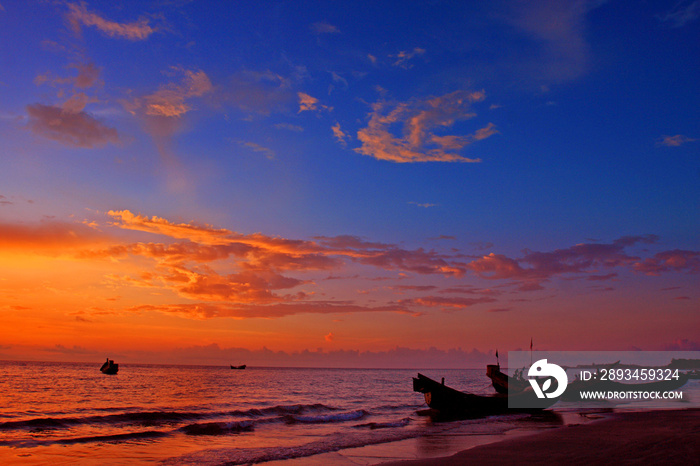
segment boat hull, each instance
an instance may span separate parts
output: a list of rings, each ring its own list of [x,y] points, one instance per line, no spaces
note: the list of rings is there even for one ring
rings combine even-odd
[[[506,395],[521,392],[529,388],[531,386],[525,380],[511,377],[500,371],[500,365],[487,365],[486,375],[491,379],[492,385],[496,391],[498,393]]]
[[[531,390],[525,391],[511,397],[501,394],[489,396],[483,396],[459,391],[431,379],[419,373],[417,378],[413,378],[413,388],[415,392],[423,393],[427,405],[444,417],[459,418],[475,418],[511,412],[536,412],[549,407],[554,404],[557,400],[547,399],[538,399]],[[509,408],[509,401],[516,401],[519,406],[532,406],[527,408]]]

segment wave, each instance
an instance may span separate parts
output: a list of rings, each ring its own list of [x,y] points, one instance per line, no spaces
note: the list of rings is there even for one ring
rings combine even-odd
[[[269,416],[291,416],[311,413],[332,412],[339,409],[321,404],[312,404],[308,405],[297,404],[293,405],[281,405],[265,408],[257,408],[245,410],[201,412],[159,411],[132,411],[116,414],[98,415],[79,417],[46,417],[0,422],[0,431],[13,430],[26,430],[39,431],[57,429],[62,429],[82,425],[107,424],[113,425],[126,424],[135,424],[141,426],[155,426],[165,424],[174,424],[188,421],[228,416],[232,416],[253,419]]]
[[[368,412],[364,410],[358,410],[354,411],[328,415],[306,416],[288,416],[288,422],[309,423],[325,423],[342,422],[360,419],[366,416]]]
[[[251,464],[307,457],[319,454],[350,448],[396,441],[420,436],[425,433],[421,430],[412,430],[387,431],[380,436],[375,432],[357,433],[352,435],[344,434],[333,434],[321,440],[314,441],[303,445],[283,447],[239,448],[223,448],[203,450],[164,460],[160,464],[169,465],[195,465],[199,466],[208,465],[219,465],[223,464],[234,465]]]
[[[212,436],[225,435],[235,433],[253,431],[254,429],[254,423],[250,421],[244,421],[242,422],[212,422],[191,424],[180,428],[179,431],[183,432],[188,435],[207,435]]]
[[[51,417],[37,418],[25,420],[9,421],[0,423],[0,430],[13,430],[20,429],[43,430],[66,428],[77,425],[98,424],[120,424],[124,423],[146,425],[155,425],[165,423],[179,422],[190,419],[200,418],[206,414],[201,413],[183,412],[154,411],[156,412],[130,412],[110,415],[98,416],[75,417],[55,418]]]
[[[67,445],[87,443],[114,442],[120,442],[138,440],[161,438],[170,435],[170,433],[161,431],[142,431],[140,432],[132,432],[119,434],[101,435],[53,439],[38,439],[24,440],[0,441],[0,446],[6,446],[18,448],[24,448],[59,444],[60,445]]]
[[[237,410],[228,412],[229,415],[245,417],[259,417],[273,415],[292,415],[301,414],[306,412],[325,411],[335,411],[339,409],[337,408],[317,403],[308,405],[299,404],[289,405],[281,405],[265,408],[253,408],[246,410]]]
[[[359,424],[353,427],[360,428],[366,428],[375,429],[390,428],[405,427],[411,422],[411,418],[404,418],[396,421],[386,422],[372,422],[363,424]]]

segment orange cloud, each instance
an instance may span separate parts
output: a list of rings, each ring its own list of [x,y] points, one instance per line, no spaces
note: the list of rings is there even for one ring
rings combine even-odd
[[[674,271],[687,271],[693,273],[700,273],[700,252],[684,250],[672,250],[658,253],[651,257],[639,262],[635,262],[633,266],[634,270],[650,275],[657,275],[663,272]]]
[[[463,309],[477,304],[493,302],[497,300],[490,297],[468,298],[450,297],[426,296],[407,300],[400,301],[401,304],[408,304],[425,306],[430,307],[438,307]]]
[[[334,136],[339,143],[344,147],[347,145],[347,139],[350,137],[346,133],[342,131],[340,124],[340,123],[335,122],[337,123],[331,128]]]
[[[207,319],[220,317],[243,318],[279,318],[292,315],[303,314],[324,314],[370,312],[406,312],[406,308],[401,305],[393,305],[369,307],[340,302],[300,302],[298,303],[285,303],[266,305],[237,305],[204,303],[161,305],[145,305],[135,306],[127,310],[135,312],[155,311],[165,313],[178,315],[186,318],[199,319]]]
[[[225,237],[231,234],[230,230],[222,229],[217,229],[206,225],[202,226],[182,223],[173,223],[165,219],[156,216],[150,217],[134,214],[127,210],[120,211],[109,211],[107,214],[117,221],[116,225],[124,229],[134,230],[160,234],[181,239],[187,239],[206,244],[220,244],[226,242]]]
[[[262,153],[266,158],[270,159],[274,159],[276,156],[275,152],[271,149],[252,142],[246,142],[240,141],[239,143],[244,146],[249,148],[255,152]]]
[[[468,145],[497,133],[492,123],[470,135],[438,135],[435,131],[453,126],[456,121],[470,119],[477,115],[471,111],[471,105],[486,98],[483,92],[456,91],[439,97],[396,104],[392,106],[385,102],[378,102],[372,105],[368,126],[358,131],[357,136],[362,143],[362,147],[354,149],[359,153],[381,159],[400,163],[437,161],[448,162],[480,162],[480,159],[472,159],[461,156],[458,152]],[[402,136],[398,137],[393,134],[391,128],[396,126],[402,127]]]
[[[649,274],[672,273],[700,273],[700,252],[680,250],[665,251],[643,258],[628,254],[628,248],[656,243],[654,235],[623,237],[609,243],[583,243],[568,248],[542,252],[526,250],[522,257],[514,259],[495,252],[465,263],[460,251],[445,253],[420,248],[412,250],[348,235],[300,240],[268,236],[260,233],[245,234],[201,224],[172,222],[157,216],[149,217],[124,210],[107,212],[110,222],[100,228],[112,230],[112,234],[97,231],[95,223],[44,222],[34,225],[0,224],[0,248],[8,268],[32,256],[41,256],[41,260],[30,266],[49,274],[53,273],[52,261],[60,259],[62,270],[68,265],[83,275],[70,277],[71,288],[80,280],[81,289],[101,290],[102,294],[129,296],[120,309],[110,300],[110,312],[151,310],[196,319],[220,317],[248,318],[253,317],[273,318],[302,313],[400,312],[414,314],[422,308],[462,309],[499,300],[502,292],[474,287],[464,282],[453,283],[450,288],[438,287],[437,282],[401,285],[393,283],[369,291],[360,297],[345,289],[349,300],[322,297],[331,294],[314,281],[321,270],[336,273],[354,264],[394,271],[405,277],[407,272],[460,279],[471,273],[480,278],[494,280],[508,280],[522,291],[542,290],[544,283],[556,276],[602,281],[616,278],[616,273],[601,274],[601,269],[623,268]],[[160,235],[160,242],[127,242],[116,235],[121,229]],[[394,303],[378,296],[388,290],[399,292],[406,298]],[[53,274],[54,283],[69,283],[66,278]],[[148,304],[134,307],[135,302]],[[65,296],[74,295],[64,289]],[[361,278],[359,274],[347,278]]]
[[[689,142],[693,142],[697,140],[686,136],[678,134],[680,135],[670,136],[665,135],[657,142],[657,146],[678,147]]]
[[[390,56],[397,59],[392,65],[406,69],[409,69],[413,67],[413,64],[409,63],[410,60],[417,56],[421,56],[425,54],[426,50],[421,48],[417,47],[410,51],[402,51],[395,55]]]
[[[213,90],[213,86],[209,78],[203,70],[196,71],[177,68],[172,68],[178,73],[182,73],[183,77],[180,83],[170,83],[160,86],[158,90],[154,93],[146,96],[131,103],[127,103],[127,107],[132,113],[139,108],[146,116],[159,117],[180,117],[191,110],[191,106],[185,101],[194,97],[200,97]]]
[[[121,38],[133,41],[144,40],[154,33],[155,29],[150,26],[148,19],[142,18],[137,21],[129,23],[119,23],[107,20],[94,13],[89,12],[84,3],[77,4],[69,3],[68,6],[69,10],[67,18],[72,28],[76,34],[80,33],[81,25],[90,27],[94,27],[107,36],[115,38]]]
[[[106,145],[108,143],[120,143],[120,138],[116,129],[108,127],[81,109],[85,106],[86,100],[78,96],[76,99],[65,102],[64,107],[60,107],[38,104],[28,105],[26,109],[29,116],[28,126],[33,133],[66,144],[78,147],[89,148]]]
[[[298,113],[305,111],[328,110],[332,110],[332,108],[322,104],[320,104],[318,99],[311,96],[302,92],[298,92],[297,94],[299,102],[299,108]]]

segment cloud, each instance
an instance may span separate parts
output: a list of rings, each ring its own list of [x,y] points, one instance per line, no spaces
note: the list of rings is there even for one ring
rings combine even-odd
[[[296,132],[303,132],[304,128],[300,126],[287,123],[278,123],[274,125],[274,127],[280,129],[284,129]]]
[[[671,136],[663,135],[657,142],[657,146],[678,147],[689,142],[693,142],[697,140],[686,136],[678,134],[680,135]]]
[[[426,50],[421,48],[417,47],[410,51],[402,51],[395,55],[391,55],[389,56],[396,59],[392,65],[406,69],[409,69],[413,67],[412,63],[408,62],[417,56],[421,56],[425,54]]]
[[[440,204],[426,203],[420,203],[412,201],[409,201],[408,204],[416,205],[416,206],[424,208],[429,208],[438,206]]]
[[[341,31],[335,26],[325,21],[316,22],[311,25],[310,28],[313,33],[318,35],[321,34],[337,34]]]
[[[186,103],[187,100],[194,97],[200,97],[213,90],[213,86],[209,78],[204,71],[198,70],[196,71],[175,67],[171,69],[178,74],[182,74],[182,80],[178,83],[170,83],[161,85],[157,91],[140,99],[134,101],[126,107],[133,112],[139,108],[146,116],[171,118],[174,117],[179,117],[192,110],[191,106]]]
[[[510,3],[510,10],[506,15],[506,20],[533,39],[529,59],[525,66],[529,68],[529,72],[539,78],[559,82],[565,82],[579,77],[588,71],[591,59],[591,50],[585,38],[587,13],[603,4],[606,0],[573,0],[569,1],[545,0],[537,2],[518,1]]]
[[[350,137],[349,135],[342,131],[340,124],[340,123],[336,122],[336,124],[331,128],[334,136],[339,143],[344,147],[348,146],[347,145],[347,142]]]
[[[82,110],[86,102],[80,97],[76,97],[77,101],[70,99],[63,105],[67,108],[38,104],[28,105],[26,109],[29,117],[28,125],[33,133],[69,145],[77,147],[88,148],[103,146],[109,143],[117,144],[121,141],[116,129],[106,126],[89,114]]]
[[[92,87],[99,82],[100,69],[95,66],[92,62],[88,63],[78,63],[70,65],[78,70],[78,75],[72,80],[75,87],[83,89]]]
[[[650,274],[671,273],[700,273],[700,251],[668,250],[653,254],[642,248],[658,243],[658,238],[652,235],[622,237],[608,243],[585,243],[545,252],[525,250],[519,259],[494,252],[472,260],[454,248],[445,253],[421,248],[411,249],[350,235],[318,236],[308,240],[271,236],[260,233],[245,234],[204,224],[176,222],[156,216],[146,216],[123,210],[107,212],[108,221],[105,225],[48,221],[33,225],[0,224],[0,249],[14,253],[92,262],[98,271],[100,264],[106,266],[99,285],[111,288],[110,294],[121,287],[146,290],[164,297],[157,303],[127,309],[134,312],[155,311],[196,319],[227,318],[274,318],[303,313],[325,314],[365,312],[396,312],[414,314],[420,309],[456,310],[497,301],[505,291],[474,287],[461,281],[446,289],[436,281],[438,276],[456,279],[473,276],[488,280],[502,280],[505,287],[515,286],[524,291],[541,290],[546,282],[555,277],[600,281],[613,279],[621,269]],[[361,297],[325,297],[330,293],[317,282],[320,274],[332,279],[348,270],[358,272],[357,267],[369,267],[396,272],[392,282]],[[412,274],[435,277],[427,283],[401,285],[396,281]],[[133,242],[134,234],[124,235],[126,231],[139,232],[139,239],[153,234],[152,241]],[[401,294],[403,300],[392,301],[381,294]],[[361,272],[347,277],[373,279]],[[641,256],[630,254],[630,248],[643,250]],[[108,235],[96,229],[111,230]]]
[[[77,355],[95,355],[98,353],[94,350],[87,349],[77,345],[70,347],[66,347],[60,344],[57,344],[53,347],[48,347],[43,349],[43,351],[53,353],[57,353],[74,356]]]
[[[529,272],[521,267],[518,261],[509,258],[501,254],[490,253],[489,255],[484,256],[480,259],[470,262],[466,267],[482,278],[495,279],[524,278],[528,277]]]
[[[484,303],[488,303],[496,301],[495,299],[487,296],[476,298],[450,297],[428,296],[405,300],[401,300],[399,304],[410,305],[416,305],[430,307],[452,308],[461,309]]]
[[[247,142],[239,141],[239,145],[240,144],[254,151],[255,152],[262,153],[266,158],[270,159],[274,159],[276,155],[273,150],[255,143],[251,142]]]
[[[680,250],[671,250],[658,253],[652,257],[634,263],[633,267],[636,271],[651,275],[657,275],[661,273],[671,271],[678,272],[685,271],[691,273],[700,273],[700,252],[696,251]]]
[[[696,20],[700,17],[700,1],[697,0],[689,2],[681,0],[669,11],[664,16],[659,16],[659,20],[669,27],[674,28],[679,28],[684,26],[687,24]]]
[[[124,108],[131,113],[139,117],[144,124],[146,132],[153,138],[162,162],[169,189],[175,192],[186,192],[191,189],[190,175],[181,164],[172,146],[174,136],[183,126],[182,117],[192,110],[190,100],[212,92],[214,88],[207,74],[201,70],[190,70],[179,67],[171,67],[169,73],[175,75],[181,75],[180,81],[160,85],[157,91],[145,96],[122,101]]]
[[[333,342],[335,337],[333,333],[331,332],[328,333],[328,334],[324,336],[325,341],[329,342]]]
[[[128,23],[120,23],[107,20],[94,13],[89,12],[83,2],[79,4],[67,3],[69,10],[67,18],[74,32],[79,35],[81,29],[81,25],[92,27],[97,29],[108,37],[125,39],[133,41],[144,40],[156,31],[149,23],[148,19],[142,18],[137,21]]]
[[[679,339],[669,344],[665,345],[664,350],[667,351],[700,351],[700,342],[695,341],[686,339]]]
[[[343,259],[367,265],[391,270],[396,269],[423,274],[439,274],[447,276],[459,276],[464,274],[465,269],[452,264],[447,256],[420,248],[413,250],[402,249],[395,245],[365,241],[355,236],[345,235],[334,237],[316,237],[316,241],[295,240],[268,236],[259,233],[244,235],[224,229],[217,229],[210,226],[180,223],[174,223],[159,217],[148,217],[134,214],[129,211],[111,211],[107,213],[115,220],[114,225],[126,229],[148,232],[196,242],[209,246],[221,246],[217,253],[227,253],[228,249],[248,258],[247,268],[252,269],[298,270],[331,270],[340,266]],[[129,253],[150,254],[152,249],[147,250],[130,248]],[[188,252],[199,254],[200,250],[193,249]],[[164,253],[162,247],[158,253]]]
[[[513,259],[501,254],[491,253],[468,263],[464,267],[484,279],[513,279],[521,283],[520,290],[537,290],[542,289],[541,283],[555,276],[580,274],[588,280],[599,281],[615,278],[617,273],[602,275],[595,273],[599,268],[614,268],[619,267],[651,275],[656,275],[666,272],[700,273],[700,251],[674,250],[660,252],[651,257],[644,259],[627,253],[624,249],[640,244],[655,244],[659,238],[653,235],[625,236],[607,244],[582,243],[568,248],[547,252],[525,251],[523,258]]]
[[[298,113],[305,111],[332,110],[332,108],[322,104],[319,104],[319,100],[309,95],[302,92],[298,92],[297,94],[299,102],[299,108]]]
[[[282,303],[267,305],[238,305],[210,303],[160,305],[142,305],[133,307],[128,310],[135,312],[153,311],[177,315],[182,317],[201,320],[206,319],[227,317],[234,318],[278,318],[300,314],[325,314],[371,312],[406,312],[405,308],[400,305],[393,305],[369,307],[340,302],[300,302],[298,303]]]
[[[82,90],[101,84],[102,82],[99,78],[102,69],[95,66],[93,62],[85,63],[78,62],[67,65],[69,68],[73,68],[77,70],[77,75],[70,77],[54,77],[50,72],[37,76],[34,80],[35,85],[41,85],[47,83],[55,86],[60,85],[69,85]]]
[[[195,242],[206,244],[222,244],[226,243],[226,236],[233,234],[228,229],[218,229],[208,225],[202,225],[182,223],[174,223],[160,217],[155,216],[149,217],[133,213],[127,210],[119,211],[108,211],[108,215],[116,221],[115,225],[124,229],[140,231],[164,235],[179,239],[188,239]]]
[[[471,109],[471,104],[481,101],[486,97],[483,92],[457,91],[441,96],[395,104],[380,102],[373,104],[367,127],[358,131],[357,138],[363,143],[360,148],[355,149],[358,153],[398,163],[439,161],[446,162],[480,162],[480,159],[472,159],[461,156],[459,151],[472,143],[489,137],[497,132],[495,126],[491,123],[469,135],[439,135],[435,131],[451,127],[458,121],[470,119],[476,116]],[[392,127],[401,126],[401,136],[397,136],[392,133]]]
[[[285,112],[289,110],[298,97],[292,90],[293,79],[287,78],[271,71],[259,72],[246,70],[234,74],[224,87],[218,90],[217,96],[223,105],[232,105],[247,113],[262,115]]]

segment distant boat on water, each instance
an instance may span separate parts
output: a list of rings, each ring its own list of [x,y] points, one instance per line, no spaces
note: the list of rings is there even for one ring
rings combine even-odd
[[[245,364],[237,366],[231,365],[230,366],[231,369],[235,369],[239,370],[246,369],[246,365]]]
[[[116,374],[118,373],[119,365],[114,363],[114,361],[107,358],[106,362],[104,363],[100,369],[100,370],[103,374],[112,375]]]

